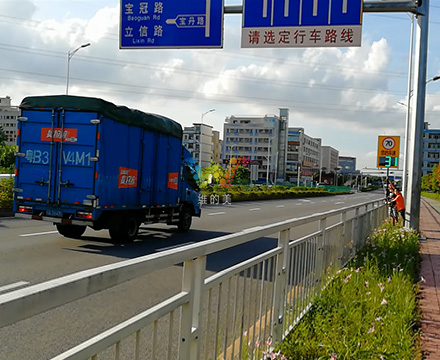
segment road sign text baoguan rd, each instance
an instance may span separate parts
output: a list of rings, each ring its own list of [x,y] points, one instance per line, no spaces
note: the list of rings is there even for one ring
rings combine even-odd
[[[193,0],[189,1],[179,0],[121,0],[120,43],[120,49],[147,48],[221,48],[223,44],[223,22],[224,0]]]
[[[400,136],[379,136],[378,142],[377,161],[377,167],[382,168],[398,168],[399,166]]]
[[[242,48],[304,47],[352,47],[361,45],[362,29],[362,0],[244,0],[242,36]]]

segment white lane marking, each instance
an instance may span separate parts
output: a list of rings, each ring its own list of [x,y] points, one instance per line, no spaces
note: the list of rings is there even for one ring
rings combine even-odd
[[[311,200],[305,199],[301,199],[298,201],[307,202],[311,202]]]
[[[49,232],[34,233],[24,234],[18,235],[23,237],[32,236],[37,236],[41,235],[54,234],[59,232],[57,231],[47,231]]]
[[[249,209],[249,211],[258,211],[261,209],[259,208],[253,208]]]
[[[277,205],[279,206],[275,206],[278,208],[284,208],[284,205]]]
[[[190,245],[195,243],[193,242],[186,242],[188,243],[179,244],[172,246],[156,249],[157,253],[158,252],[169,250],[180,247],[187,245]]]
[[[323,200],[320,202],[324,203],[328,201],[327,200]]]
[[[340,204],[344,204],[344,202],[336,202],[334,203],[335,205]]]
[[[295,205],[297,206],[301,206],[303,204],[299,203],[297,204]]]
[[[218,212],[214,213],[209,213],[208,216],[221,215],[227,213],[225,212]]]
[[[0,287],[0,293],[3,292],[19,287],[30,284],[28,283],[30,282],[23,281],[19,281],[21,282],[18,282],[11,284]]]

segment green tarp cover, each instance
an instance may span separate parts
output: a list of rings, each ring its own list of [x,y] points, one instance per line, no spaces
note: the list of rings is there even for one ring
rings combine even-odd
[[[140,127],[153,132],[158,132],[162,134],[169,135],[182,139],[183,133],[181,125],[173,120],[159,115],[147,113],[137,110],[128,108],[124,106],[118,106],[110,102],[97,98],[63,95],[54,95],[50,96],[38,96],[26,97],[21,101],[20,108],[26,110],[38,108],[65,109],[72,109],[99,113],[106,118],[132,126]]]

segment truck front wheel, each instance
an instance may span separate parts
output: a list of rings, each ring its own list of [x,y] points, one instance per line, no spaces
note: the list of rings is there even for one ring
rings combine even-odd
[[[81,237],[85,231],[87,226],[73,225],[56,224],[57,231],[62,235],[68,238],[74,238],[76,239]]]
[[[111,238],[114,242],[119,243],[126,243],[134,241],[137,237],[139,228],[139,224],[135,217],[128,216],[124,218],[121,223],[110,227],[109,232]]]
[[[179,216],[178,229],[179,232],[188,232],[191,226],[192,222],[192,212],[190,208],[186,206],[184,206],[181,211]]]

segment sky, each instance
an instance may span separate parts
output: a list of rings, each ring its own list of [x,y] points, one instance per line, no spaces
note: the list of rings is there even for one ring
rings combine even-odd
[[[66,94],[67,53],[86,43],[92,44],[78,51],[70,60],[69,94],[101,98],[114,103],[172,118],[184,126],[200,123],[203,113],[215,109],[204,116],[203,121],[219,131],[222,139],[225,119],[230,116],[260,116],[279,113],[279,108],[289,108],[289,127],[304,127],[306,135],[322,139],[323,145],[335,147],[341,156],[357,157],[357,169],[376,167],[378,135],[401,136],[402,144],[405,131],[411,16],[405,13],[363,13],[362,46],[347,48],[309,48],[255,49],[241,48],[242,14],[225,14],[223,49],[119,49],[120,6],[118,0],[0,0],[0,96],[10,96],[17,107],[25,96]],[[440,30],[440,0],[431,0],[427,80],[440,74],[440,46],[436,37]],[[425,121],[430,122],[430,128],[440,129],[440,81],[427,84],[426,110]],[[241,0],[225,0],[225,5],[242,5]]]

